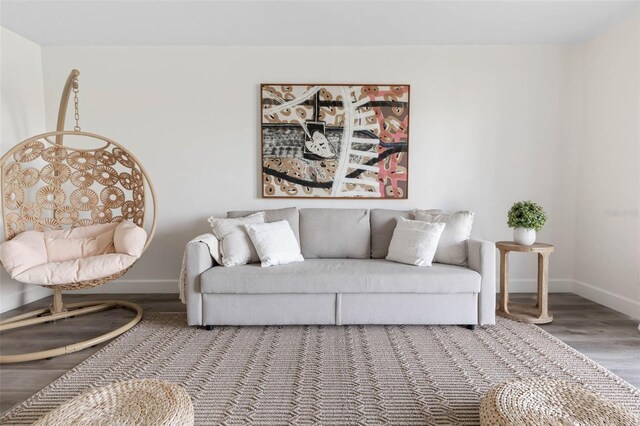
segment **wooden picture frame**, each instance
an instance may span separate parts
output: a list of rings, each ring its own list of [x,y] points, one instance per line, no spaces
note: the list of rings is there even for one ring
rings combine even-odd
[[[408,199],[408,186],[410,107],[410,84],[268,84],[260,85],[262,198],[397,199]]]

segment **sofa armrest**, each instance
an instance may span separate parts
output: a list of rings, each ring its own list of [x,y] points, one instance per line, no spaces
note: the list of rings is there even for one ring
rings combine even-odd
[[[186,245],[185,252],[185,267],[186,271],[185,282],[185,292],[187,307],[188,325],[202,325],[202,295],[200,289],[200,275],[207,270],[216,265],[216,263],[211,255],[207,245],[201,242],[191,242]]]
[[[468,239],[468,267],[478,272],[481,276],[481,289],[478,298],[478,324],[483,325],[495,324],[496,286],[496,253],[495,244],[488,241],[473,239]]]

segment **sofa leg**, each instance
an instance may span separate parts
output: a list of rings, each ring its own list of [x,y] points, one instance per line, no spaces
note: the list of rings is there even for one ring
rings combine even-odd
[[[466,325],[466,328],[472,331],[474,331],[476,327],[476,325],[474,324],[468,324],[470,325]]]
[[[214,326],[212,325],[205,325],[204,328],[208,331],[212,331],[214,328]]]

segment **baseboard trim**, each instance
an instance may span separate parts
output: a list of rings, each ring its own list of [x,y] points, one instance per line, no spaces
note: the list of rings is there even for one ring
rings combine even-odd
[[[107,284],[83,290],[73,291],[67,293],[80,294],[113,294],[117,293],[124,294],[131,294],[135,293],[142,294],[171,293],[178,293],[178,284],[176,279],[127,279],[123,280],[117,280]]]
[[[617,311],[636,319],[640,319],[640,303],[631,299],[609,291],[578,280],[574,280],[573,292],[580,296]]]
[[[27,286],[21,290],[9,295],[2,295],[0,306],[0,313],[3,313],[49,296],[54,293],[52,291],[46,288],[38,286]]]

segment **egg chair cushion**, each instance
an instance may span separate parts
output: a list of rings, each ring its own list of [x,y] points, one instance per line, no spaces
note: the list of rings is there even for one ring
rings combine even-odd
[[[61,262],[106,254],[115,253],[114,240],[115,229],[120,224],[114,223],[108,223],[69,229],[69,230],[48,231],[42,232],[47,252],[48,262]]]
[[[7,271],[13,278],[32,267],[40,264],[49,263],[43,232],[26,231],[19,234],[11,240],[0,245],[0,260]]]
[[[0,246],[0,259],[12,278],[25,283],[45,285],[67,284],[76,282],[104,278],[129,267],[141,256],[146,240],[146,231],[129,221],[124,221],[119,223],[99,224],[65,230],[40,232],[36,231],[25,231]]]
[[[108,277],[129,267],[138,259],[125,254],[112,253],[103,255],[95,256],[60,262],[51,262],[35,266],[14,277],[18,281],[29,284],[47,285],[66,284]]]
[[[129,255],[139,259],[142,254],[147,237],[146,231],[132,222],[128,221],[123,221],[115,228],[114,233],[113,240],[115,252]]]

